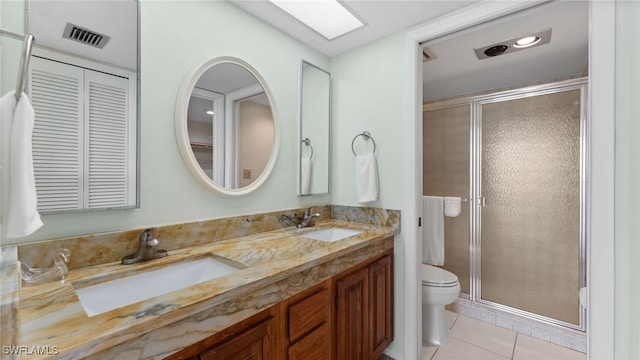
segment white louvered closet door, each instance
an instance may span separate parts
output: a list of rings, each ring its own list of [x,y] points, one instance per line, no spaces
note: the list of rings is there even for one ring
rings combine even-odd
[[[82,161],[83,143],[83,85],[84,69],[35,57],[32,59],[31,86],[31,99],[35,113],[35,121],[33,135],[33,158],[39,211],[55,211],[79,209],[83,207]]]
[[[85,193],[85,202],[89,208],[110,208],[127,206],[129,190],[128,161],[130,151],[128,137],[128,79],[89,70],[85,70],[85,117],[86,121],[85,136],[88,140],[85,144],[85,166],[88,170],[87,189]]]
[[[31,69],[31,81],[32,101],[35,112],[33,143],[34,164],[39,211],[45,212],[124,207],[135,205],[136,176],[135,153],[135,119],[130,97],[130,79],[41,58],[33,57]]]

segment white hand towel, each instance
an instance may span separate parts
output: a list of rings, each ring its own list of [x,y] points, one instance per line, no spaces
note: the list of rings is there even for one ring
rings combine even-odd
[[[302,158],[301,161],[301,195],[305,195],[309,194],[310,186],[311,174],[312,166],[311,159],[306,159]]]
[[[461,198],[459,197],[444,197],[444,214],[449,217],[457,217],[461,212]]]
[[[357,202],[362,203],[376,201],[378,197],[378,176],[376,159],[374,154],[372,153],[363,156],[357,155],[355,158],[355,173]]]
[[[1,114],[0,118],[2,135],[2,211],[3,223],[7,238],[25,237],[33,233],[43,225],[37,210],[37,201],[32,154],[32,135],[34,124],[34,111],[26,95],[22,94],[20,100],[17,104],[13,90],[0,99]]]
[[[444,265],[445,248],[444,243],[444,223],[443,198],[438,196],[423,196],[423,263],[434,265]]]

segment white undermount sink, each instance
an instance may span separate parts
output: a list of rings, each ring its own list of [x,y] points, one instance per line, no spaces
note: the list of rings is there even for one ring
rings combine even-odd
[[[325,228],[301,235],[304,237],[327,242],[332,242],[340,240],[360,233],[363,231],[341,228],[332,227],[330,228]]]
[[[242,269],[212,257],[208,257],[195,260],[188,260],[164,266],[160,268],[84,287],[76,282],[72,284],[88,316],[93,316],[131,304],[158,296],[232,273]]]

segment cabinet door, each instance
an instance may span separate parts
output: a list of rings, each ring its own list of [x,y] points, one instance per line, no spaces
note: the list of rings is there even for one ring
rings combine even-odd
[[[269,330],[270,320],[264,322],[259,325],[247,330],[224,343],[200,354],[200,359],[205,360],[254,360],[269,359]]]
[[[368,267],[369,271],[370,298],[369,301],[370,306],[369,317],[369,346],[370,350],[369,359],[376,359],[381,355],[383,350],[389,345],[393,338],[393,284],[392,261],[391,256],[385,256]]]
[[[337,353],[337,359],[353,360],[364,359],[369,356],[367,343],[368,313],[368,269],[364,268],[347,276],[338,281],[336,288],[338,298],[336,331]]]

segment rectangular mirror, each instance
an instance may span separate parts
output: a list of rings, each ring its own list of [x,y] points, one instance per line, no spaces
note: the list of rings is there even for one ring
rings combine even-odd
[[[25,8],[28,18],[26,31],[34,35],[35,41],[29,73],[28,93],[35,112],[35,121],[33,133],[33,157],[39,212],[44,213],[138,207],[138,70],[139,17],[137,0],[108,1],[102,0],[61,1],[57,0],[25,0]]]
[[[331,119],[330,84],[330,74],[326,71],[303,60],[301,67],[300,100],[300,127],[299,150],[299,170],[298,195],[307,195],[324,194],[329,192],[330,146],[330,123]]]

